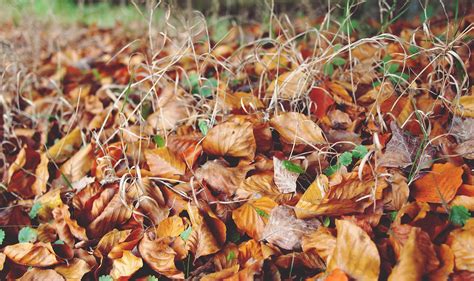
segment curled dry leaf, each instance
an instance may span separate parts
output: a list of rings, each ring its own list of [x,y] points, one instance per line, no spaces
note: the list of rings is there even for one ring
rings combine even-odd
[[[410,195],[410,190],[407,183],[407,180],[400,172],[394,171],[392,177],[390,181],[390,188],[387,195],[384,198],[385,208],[389,210],[398,210],[408,201],[409,193]]]
[[[190,215],[192,230],[190,237],[186,242],[187,249],[194,253],[195,259],[204,256],[218,252],[225,243],[227,229],[225,224],[210,210],[204,211],[195,206],[188,205],[188,212]]]
[[[184,174],[186,169],[186,165],[182,159],[173,153],[166,147],[160,147],[162,148],[151,149],[145,150],[145,155],[146,161],[150,169],[151,175],[172,179],[177,179]]]
[[[78,281],[82,280],[83,276],[90,271],[91,271],[92,267],[85,261],[79,258],[74,258],[73,260],[68,262],[68,264],[56,266],[54,269],[57,273],[61,274],[67,281]]]
[[[234,210],[232,214],[233,219],[238,228],[254,239],[259,240],[263,238],[263,232],[270,216],[271,210],[278,205],[272,200],[266,197],[262,197],[262,198],[254,200],[249,201],[240,207]]]
[[[209,161],[196,170],[195,174],[196,178],[200,181],[205,181],[207,184],[213,191],[229,195],[233,195],[240,185],[244,180],[247,172],[253,168],[253,165],[247,165],[247,162],[241,161],[237,167],[228,167],[228,164],[223,160],[212,160],[214,161]]]
[[[450,276],[454,269],[454,257],[453,253],[451,249],[448,245],[444,244],[443,244],[436,248],[437,256],[439,257],[441,265],[439,268],[429,274],[429,280],[436,281],[440,281],[449,280],[449,276]]]
[[[27,266],[40,267],[45,267],[58,264],[60,261],[57,257],[50,243],[45,243],[39,242],[34,244],[32,243],[22,243],[6,246],[4,250],[5,255],[11,260],[16,263]]]
[[[141,256],[146,263],[154,270],[159,273],[164,275],[169,278],[178,279],[184,279],[184,273],[177,269],[175,264],[175,260],[179,260],[183,258],[180,254],[179,250],[175,247],[181,247],[181,245],[173,245],[174,238],[154,238],[152,233],[147,232],[139,243],[138,248]]]
[[[53,210],[53,216],[55,223],[56,232],[57,232],[60,239],[70,246],[74,246],[74,238],[84,241],[88,240],[86,233],[86,231],[83,227],[79,226],[76,220],[71,219],[69,209],[67,205],[63,205],[60,207],[58,207]]]
[[[438,268],[439,262],[436,253],[428,235],[419,228],[411,227],[408,238],[403,247],[397,264],[393,269],[388,279],[389,280],[421,280],[425,274],[429,273]]]
[[[208,133],[202,144],[205,152],[212,155],[221,156],[227,156],[240,157],[248,159],[252,159],[255,157],[256,143],[253,131],[253,124],[243,118],[237,117],[231,119],[212,128]]]
[[[270,121],[270,125],[277,130],[281,138],[285,143],[292,144],[313,145],[325,143],[321,128],[308,117],[303,114],[295,112],[286,112],[274,117]]]
[[[142,237],[142,230],[140,229],[131,230],[131,229],[120,231],[119,232],[116,228],[102,237],[97,245],[96,249],[94,251],[94,255],[100,258],[107,256],[112,259],[115,259],[122,256],[122,252],[126,250],[132,250],[138,243]]]
[[[444,164],[434,164],[431,172],[430,172],[414,182],[414,186],[413,195],[417,201],[424,202],[434,203],[449,202],[453,199],[462,183],[462,179],[463,169],[454,165],[454,164],[448,162]]]
[[[295,250],[301,248],[301,238],[307,233],[316,229],[320,224],[318,220],[308,221],[304,221],[296,218],[294,210],[287,206],[277,206],[271,211],[269,220],[263,232],[262,237],[270,243],[286,250]]]
[[[315,252],[309,251],[311,252],[295,252],[283,255],[276,257],[275,261],[275,265],[279,267],[287,269],[296,268],[296,269],[305,268],[315,270],[322,270],[326,267],[323,262],[319,256]]]
[[[284,167],[283,162],[276,157],[273,157],[274,169],[274,180],[275,184],[280,192],[283,193],[291,193],[296,192],[296,182],[299,176],[299,174],[295,172],[290,171],[286,168]]]
[[[457,270],[466,270],[474,272],[474,219],[469,219],[466,223],[462,229],[457,229],[450,233],[447,244],[450,246],[455,258],[455,266]]]
[[[365,231],[352,222],[343,220],[336,220],[337,235],[335,248],[328,265],[327,271],[331,272],[336,269],[340,269],[352,278],[359,280],[372,280],[377,281],[379,276],[380,268],[380,257],[376,246]]]
[[[113,260],[112,267],[110,274],[112,278],[117,279],[129,277],[132,275],[143,266],[143,262],[141,258],[136,256],[130,251],[123,251],[122,257]]]
[[[360,180],[357,172],[352,172],[342,176],[342,181],[334,186],[328,187],[328,183],[324,176],[321,176],[316,179],[316,184],[312,184],[306,191],[295,206],[295,210],[297,218],[312,218],[321,215],[340,215],[358,212],[362,212],[376,200],[381,199],[383,190],[389,185],[382,179],[375,180],[370,173],[364,173],[362,181]]]
[[[313,250],[327,263],[330,259],[336,245],[336,239],[329,230],[330,229],[320,226],[317,230],[306,234],[302,237],[301,244],[304,252],[308,252]]]
[[[16,280],[25,281],[42,281],[46,280],[51,281],[64,281],[65,279],[58,273],[54,270],[53,269],[49,269],[31,268],[33,269],[27,271],[21,278],[20,278]]]

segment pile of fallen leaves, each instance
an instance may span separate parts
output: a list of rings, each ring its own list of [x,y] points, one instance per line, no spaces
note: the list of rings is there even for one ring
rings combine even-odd
[[[394,24],[390,33],[360,39],[357,31],[345,32],[337,27],[305,29],[306,25],[317,26],[323,19],[290,23],[275,18],[268,34],[268,26],[256,24],[220,24],[207,29],[205,19],[196,16],[186,28],[170,24],[135,41],[117,29],[83,28],[73,41],[52,52],[35,57],[41,63],[33,69],[10,56],[7,66],[3,66],[5,83],[2,87],[2,186],[0,200],[0,278],[27,280],[114,280],[118,279],[273,280],[307,278],[311,280],[474,280],[474,209],[474,89],[470,84],[474,76],[474,61],[471,55],[474,15],[455,22],[403,22]],[[21,36],[13,36],[11,44],[28,45]]]

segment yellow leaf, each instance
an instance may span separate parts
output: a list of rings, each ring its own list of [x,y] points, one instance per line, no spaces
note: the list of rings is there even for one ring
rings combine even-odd
[[[71,156],[72,156],[76,149],[81,145],[82,141],[81,134],[81,130],[78,128],[76,128],[70,132],[60,140],[56,142],[53,146],[49,148],[46,154],[51,161],[58,162],[62,162]]]
[[[266,197],[262,197],[262,198],[255,200],[250,201],[246,203],[232,212],[232,217],[237,227],[251,237],[257,240],[261,239],[265,227],[267,223],[272,209],[278,205],[272,200]]]
[[[458,115],[464,117],[469,117],[473,118],[474,116],[474,95],[469,95],[471,96],[464,96],[460,97],[457,101],[454,102],[454,106],[453,110],[455,115]]]
[[[336,241],[336,245],[326,271],[331,272],[336,269],[340,269],[352,278],[358,280],[377,281],[379,276],[380,268],[380,257],[376,246],[364,230],[352,222],[344,220],[336,220],[337,236]]]
[[[156,231],[158,237],[176,237],[180,235],[185,229],[184,223],[182,218],[178,216],[173,216],[165,219],[157,226]]]
[[[113,259],[112,269],[110,273],[112,278],[117,279],[125,277],[129,277],[132,275],[144,265],[142,259],[134,255],[133,255],[131,251],[124,251],[122,257],[117,259]]]

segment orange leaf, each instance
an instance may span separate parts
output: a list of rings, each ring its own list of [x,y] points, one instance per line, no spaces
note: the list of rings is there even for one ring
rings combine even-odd
[[[14,262],[18,264],[29,266],[38,267],[44,267],[54,265],[60,263],[60,261],[57,257],[53,250],[50,243],[45,243],[39,242],[34,244],[30,243],[21,243],[13,245],[5,246],[4,252],[7,257]]]
[[[316,104],[312,107],[312,108],[311,112],[318,118],[322,118],[326,115],[328,110],[330,106],[334,104],[334,100],[330,97],[329,93],[320,88],[313,88],[309,94],[310,100]]]
[[[326,278],[325,281],[349,281],[348,276],[341,270],[336,268],[336,269],[331,272]]]
[[[145,150],[145,155],[146,161],[149,167],[151,172],[154,176],[158,176],[172,179],[176,179],[185,174],[186,166],[183,160],[170,151],[167,147],[162,147],[151,150]]]
[[[449,202],[453,199],[462,183],[462,179],[463,169],[448,162],[444,164],[434,164],[431,172],[414,182],[414,197],[417,201],[424,202],[434,203]]]
[[[48,280],[49,281],[64,281],[64,278],[54,270],[50,269],[46,269],[34,268],[28,271],[20,278],[16,280],[25,281]]]
[[[132,254],[132,252],[127,250],[123,252],[123,257],[113,260],[112,269],[110,274],[114,279],[118,279],[126,277],[130,277],[132,275],[144,265],[142,259]]]
[[[232,212],[232,217],[234,221],[238,228],[246,233],[251,237],[257,240],[261,239],[265,227],[267,223],[272,209],[278,205],[272,200],[266,197],[261,198],[256,200],[250,201],[246,203]]]

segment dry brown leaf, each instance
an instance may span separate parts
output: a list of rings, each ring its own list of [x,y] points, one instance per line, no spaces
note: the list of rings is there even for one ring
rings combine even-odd
[[[225,224],[210,210],[204,211],[200,210],[195,206],[188,205],[188,212],[190,216],[192,231],[190,236],[186,243],[187,249],[194,253],[195,259],[218,252],[224,244],[226,239],[226,233],[227,229]]]
[[[274,174],[270,171],[265,171],[253,175],[245,179],[240,185],[235,194],[238,199],[257,199],[261,197],[267,197],[273,200],[278,203],[282,203],[287,201],[291,198],[292,194],[282,194],[277,188],[274,182],[273,176]]]
[[[92,267],[85,261],[79,258],[74,258],[73,260],[68,262],[68,264],[56,266],[54,269],[57,273],[61,274],[66,280],[67,281],[78,281],[82,280],[83,276],[90,271],[91,271]]]
[[[4,267],[4,264],[6,259],[6,255],[4,253],[0,253],[0,271],[2,271]]]
[[[296,69],[296,70],[284,73],[278,76],[277,79],[273,80],[269,86],[266,91],[266,96],[270,97],[275,94],[281,99],[285,99],[289,100],[297,98],[304,95],[308,87],[309,80],[307,76],[301,69]]]
[[[328,229],[324,227],[319,227],[317,230],[307,234],[302,237],[301,243],[303,251],[306,252],[313,250],[315,250],[318,255],[327,263],[330,259],[336,245],[336,239]]]
[[[451,249],[448,245],[444,244],[443,244],[436,248],[437,255],[440,259],[441,265],[438,269],[434,271],[429,274],[429,280],[432,281],[440,281],[449,280],[449,275],[453,272],[454,268],[454,257],[453,253]]]
[[[40,162],[36,168],[35,171],[36,180],[33,184],[32,189],[35,195],[39,195],[44,193],[47,189],[47,183],[49,178],[49,174],[48,167],[49,161],[46,155],[47,154],[42,153],[40,156]]]
[[[341,182],[331,187],[327,187],[328,184],[322,175],[318,184],[311,185],[295,206],[295,211],[298,218],[312,218],[321,215],[340,215],[352,213],[361,212],[376,200],[381,199],[383,190],[387,187],[387,183],[382,179],[375,180],[370,172],[364,173],[362,181],[360,180],[357,171],[343,175]],[[321,191],[329,190],[325,194]],[[323,196],[322,200],[319,196]]]
[[[182,159],[173,153],[166,147],[162,147],[150,150],[152,149],[145,150],[145,156],[147,164],[150,168],[150,172],[155,176],[157,176],[172,179],[177,179],[185,173],[186,169],[186,165]]]
[[[365,231],[352,222],[343,220],[336,220],[337,235],[335,248],[328,265],[327,271],[331,272],[336,269],[340,269],[345,272],[348,276],[357,280],[372,280],[377,281],[379,276],[380,268],[380,257],[376,246]]]
[[[182,218],[178,216],[172,216],[167,218],[160,222],[160,223],[156,228],[156,233],[157,237],[163,238],[166,237],[176,237],[180,235],[185,229],[184,223]]]
[[[92,167],[92,163],[95,161],[91,143],[82,148],[63,164],[60,169],[64,176],[68,178],[69,181],[74,182],[78,181],[85,177]]]
[[[300,173],[292,172],[285,168],[282,160],[278,159],[277,157],[273,157],[274,169],[274,182],[278,189],[282,193],[291,193],[296,192],[296,182]]]
[[[270,125],[277,130],[280,135],[281,139],[286,143],[291,144],[295,144],[312,145],[321,144],[325,143],[321,128],[308,117],[303,114],[295,112],[286,112],[274,117],[270,121]]]
[[[414,186],[413,195],[417,201],[424,202],[434,203],[449,202],[453,199],[462,183],[462,179],[463,169],[454,165],[454,164],[448,162],[444,164],[434,164],[431,172],[430,172],[414,182]]]
[[[250,201],[246,203],[232,212],[232,217],[235,223],[239,229],[243,231],[252,238],[259,240],[263,238],[263,232],[266,225],[270,216],[271,210],[278,205],[272,200],[266,197],[262,197],[262,198]]]
[[[210,129],[202,144],[205,152],[212,155],[240,157],[248,159],[252,159],[255,157],[256,143],[253,131],[253,124],[243,118],[237,117],[220,124]]]
[[[387,195],[384,198],[384,207],[388,210],[398,210],[408,201],[409,193],[410,195],[410,190],[407,183],[407,179],[398,171],[392,172],[392,177],[390,181],[390,188]]]
[[[306,268],[316,270],[322,270],[326,267],[323,262],[319,256],[315,252],[312,251],[308,252],[294,252],[276,257],[275,261],[275,265],[279,267],[287,269],[294,268],[293,270],[300,270],[300,268]]]
[[[132,275],[143,266],[143,262],[141,258],[136,256],[130,251],[123,251],[123,256],[117,259],[114,259],[112,265],[112,269],[110,272],[111,277],[115,279],[126,278]]]
[[[174,239],[172,238],[154,238],[152,233],[149,232],[144,235],[138,246],[139,251],[141,256],[146,263],[154,270],[159,273],[164,275],[169,278],[178,279],[184,279],[184,273],[176,268],[175,261],[179,256],[175,249],[171,245]]]
[[[50,269],[31,268],[33,269],[27,271],[21,278],[20,278],[16,280],[25,281],[42,281],[46,280],[51,281],[64,281],[65,279],[59,274],[54,270]]]
[[[474,272],[474,219],[469,219],[466,223],[462,229],[457,229],[451,232],[449,235],[447,243],[451,248],[454,255],[455,263],[455,268],[458,270],[466,270]]]
[[[60,261],[54,252],[52,247],[50,243],[45,243],[39,242],[34,244],[32,243],[22,243],[6,246],[4,250],[5,255],[11,260],[16,263],[27,266],[40,267],[44,267],[58,264]]]
[[[53,213],[53,217],[55,222],[56,231],[60,239],[70,246],[74,246],[74,238],[76,238],[83,241],[87,241],[88,239],[86,234],[86,230],[82,227],[78,225],[77,221],[71,219],[69,209],[67,205],[63,205],[63,206],[55,208],[52,213]]]
[[[320,222],[316,220],[310,221],[304,221],[296,218],[293,209],[287,206],[277,206],[271,211],[269,220],[263,231],[262,238],[266,240],[270,243],[286,250],[298,250],[301,246],[301,238],[306,234],[316,229],[320,224]]]
[[[325,281],[349,281],[349,279],[347,275],[343,271],[339,269],[335,269],[326,277]]]
[[[406,281],[422,280],[424,275],[438,268],[439,264],[433,245],[430,240],[429,236],[419,228],[411,227],[408,238],[401,251],[399,260],[397,264],[393,269],[388,279],[389,281],[396,280],[408,280]]]
[[[453,109],[455,114],[459,116],[465,117],[469,117],[473,118],[474,116],[474,95],[469,95],[471,96],[463,96],[458,99],[454,102],[455,106]]]
[[[230,196],[234,194],[244,180],[247,172],[253,168],[253,165],[248,165],[244,162],[236,167],[228,167],[228,164],[223,160],[213,160],[207,162],[196,170],[195,174],[196,178],[200,181],[205,181],[207,184],[213,191],[226,194]]]
[[[132,250],[138,243],[142,236],[142,229],[137,229],[133,230],[129,229],[120,231],[116,229],[114,229],[103,236],[98,243],[94,251],[94,255],[100,258],[108,256],[110,258],[116,258],[121,256],[124,250]]]

